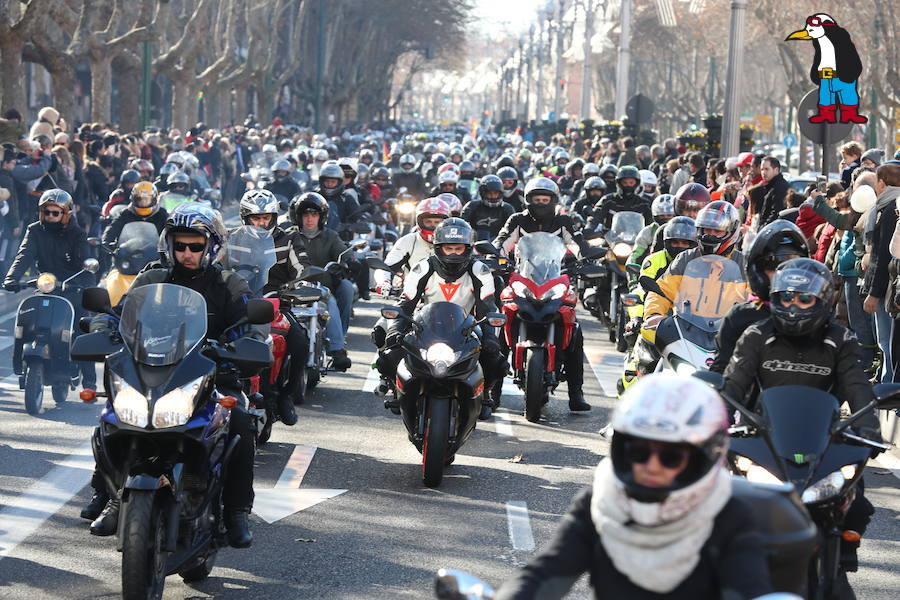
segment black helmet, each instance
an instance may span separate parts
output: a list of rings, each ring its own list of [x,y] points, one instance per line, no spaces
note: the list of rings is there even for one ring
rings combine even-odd
[[[570,176],[574,176],[576,170],[583,170],[584,166],[584,160],[580,158],[575,158],[568,162],[565,169],[565,173]]]
[[[167,181],[168,189],[172,193],[185,196],[190,194],[191,190],[191,182],[188,175],[181,171],[177,171],[168,177]]]
[[[639,171],[636,167],[628,165],[619,169],[616,178],[617,185],[621,193],[626,194],[631,194],[635,193],[639,186],[641,180]],[[622,181],[628,178],[635,179],[635,184],[632,186],[623,186]]]
[[[275,228],[279,210],[279,202],[271,191],[263,189],[253,189],[245,192],[240,199],[239,208],[240,218],[245,225],[252,225],[249,220],[249,216],[269,214],[271,217],[269,225],[264,228],[271,230]]]
[[[675,194],[675,215],[685,215],[688,210],[695,213],[711,202],[711,198],[707,188],[697,183],[687,183],[680,187]]]
[[[808,246],[804,235],[798,226],[791,222],[783,219],[778,219],[763,227],[754,239],[747,253],[746,260],[746,268],[749,285],[752,291],[759,299],[764,301],[769,300],[770,279],[766,273],[767,270],[775,271],[780,263],[796,258],[808,257],[809,253]]]
[[[831,273],[823,263],[809,258],[795,258],[780,264],[771,282],[771,300],[770,308],[775,329],[781,333],[792,337],[813,336],[820,334],[822,327],[831,319],[835,289]],[[786,306],[781,302],[784,296],[798,296],[801,302],[815,299],[810,307],[804,308],[792,303]]]
[[[607,184],[607,186],[611,185],[616,179],[617,174],[618,170],[616,166],[611,164],[606,164],[601,167],[599,173],[599,177],[603,179]]]
[[[120,185],[124,187],[127,183],[133,185],[140,181],[141,181],[141,174],[137,170],[131,169],[123,171],[120,177]]]
[[[502,182],[512,181],[513,182],[508,188],[505,182],[504,184],[503,195],[505,198],[509,198],[515,193],[519,179],[518,173],[515,168],[509,166],[507,167],[503,167],[497,170],[497,175]]]
[[[474,242],[474,233],[470,225],[461,218],[451,217],[443,221],[435,228],[433,241],[436,266],[439,275],[446,279],[455,279],[463,274],[471,259],[472,249]],[[445,255],[441,249],[444,244],[466,244],[465,253],[458,255]]]
[[[539,177],[529,181],[525,188],[525,204],[530,215],[536,220],[540,220],[554,216],[559,196],[559,190],[557,184],[551,179],[544,177]],[[536,204],[532,202],[532,198],[538,194],[551,196],[551,200],[549,204]]]
[[[480,198],[484,204],[490,207],[495,207],[500,205],[503,201],[503,184],[501,180],[498,176],[489,174],[481,179],[478,190]],[[498,192],[497,198],[488,198],[485,192],[492,192],[494,191]]]
[[[710,203],[698,212],[695,222],[698,232],[698,240],[702,250],[702,254],[713,254],[725,256],[729,254],[737,242],[740,236],[740,218],[737,209],[728,202],[720,200]],[[708,233],[702,233],[702,229],[709,229],[724,230],[723,234],[718,236]]]
[[[599,199],[606,191],[607,187],[603,179],[598,176],[594,176],[587,179],[583,187],[584,192],[587,197]],[[590,194],[593,190],[599,191],[599,194]]]
[[[664,247],[669,256],[673,258],[678,254],[684,250],[684,248],[677,248],[671,243],[675,240],[681,240],[689,242],[691,248],[697,247],[697,228],[693,219],[685,216],[679,216],[671,219],[668,223],[663,226],[663,237]]]
[[[504,154],[500,156],[495,165],[495,167],[498,171],[504,167],[514,167],[515,161],[512,155],[508,154]]]
[[[320,216],[319,223],[319,230],[323,229],[327,220],[329,211],[329,207],[328,203],[323,196],[315,192],[307,192],[293,197],[289,207],[289,217],[292,223],[301,229],[303,228],[302,219],[302,215],[307,212],[318,212]]]
[[[328,198],[340,196],[343,192],[345,187],[344,182],[344,172],[340,165],[334,161],[327,161],[322,167],[320,171],[318,180],[321,194]],[[324,179],[335,179],[339,182],[335,187],[331,188],[324,187]]]
[[[373,169],[370,173],[370,177],[373,181],[381,179],[387,180],[389,184],[391,176],[389,169],[383,166],[380,166]]]
[[[465,178],[470,179],[474,178],[475,173],[476,169],[474,163],[470,160],[463,160],[459,165],[460,175]]]

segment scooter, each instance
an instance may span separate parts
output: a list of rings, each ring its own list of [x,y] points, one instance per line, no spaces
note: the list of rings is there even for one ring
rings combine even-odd
[[[91,440],[97,467],[112,495],[121,501],[117,546],[122,555],[121,574],[123,598],[162,598],[166,575],[177,573],[187,582],[204,580],[212,570],[219,549],[228,545],[222,518],[222,490],[230,457],[239,439],[228,435],[231,410],[247,400],[239,390],[228,396],[215,389],[215,379],[224,372],[246,378],[271,364],[270,350],[264,342],[244,337],[231,343],[207,339],[207,305],[202,295],[188,288],[166,283],[146,285],[131,291],[122,308],[118,329],[85,334],[74,340],[72,359],[105,362],[106,395],[108,400]],[[253,298],[247,302],[247,316],[233,326],[269,323],[274,317],[271,303]],[[91,288],[84,291],[84,308],[116,318],[105,289]]]
[[[50,385],[54,402],[59,406],[66,401],[69,391],[76,388],[78,380],[77,367],[70,359],[70,351],[72,343],[75,312],[72,302],[61,294],[68,293],[79,294],[84,287],[69,283],[86,273],[95,274],[99,269],[99,261],[90,257],[84,261],[82,270],[60,283],[52,273],[42,273],[34,280],[29,281],[24,285],[37,288],[37,293],[21,301],[16,314],[13,360],[13,372],[19,376],[19,387],[23,390],[26,411],[33,416],[39,414],[43,404],[44,386]]]

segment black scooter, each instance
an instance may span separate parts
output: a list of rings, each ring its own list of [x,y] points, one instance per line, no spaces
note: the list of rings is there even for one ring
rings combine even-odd
[[[422,473],[425,486],[437,487],[442,480],[444,467],[452,463],[456,453],[474,429],[481,409],[484,391],[484,377],[478,361],[481,344],[475,330],[479,323],[460,306],[449,302],[437,302],[425,306],[412,318],[395,308],[383,308],[381,314],[386,319],[402,319],[410,323],[412,329],[401,342],[405,355],[397,370],[395,389],[409,439],[422,454]],[[493,312],[484,318],[489,326],[498,327],[505,323],[505,316]]]
[[[85,334],[76,339],[72,349],[72,359],[105,362],[106,405],[92,439],[95,460],[111,494],[121,502],[117,548],[122,554],[122,597],[128,599],[161,599],[166,575],[178,572],[185,581],[204,580],[212,570],[218,549],[228,545],[222,519],[222,491],[229,459],[240,437],[228,435],[231,409],[247,401],[240,392],[225,396],[216,389],[216,379],[224,374],[234,379],[251,376],[272,363],[267,343],[244,337],[231,343],[206,339],[207,307],[203,296],[187,288],[162,282],[131,290],[123,306],[118,329]],[[231,327],[247,324],[267,324],[275,318],[271,302],[252,298],[247,305],[247,316]],[[85,290],[83,302],[85,309],[114,316],[107,291],[99,287]]]
[[[71,363],[69,355],[72,341],[75,312],[73,305],[62,293],[79,294],[83,287],[70,283],[84,273],[95,274],[99,269],[99,261],[89,258],[84,261],[82,270],[60,283],[52,273],[42,273],[35,279],[27,282],[24,286],[37,288],[36,294],[22,300],[17,310],[13,358],[13,370],[19,377],[19,387],[23,390],[26,411],[33,416],[39,414],[42,408],[44,386],[51,386],[53,400],[59,405],[65,402],[70,390],[76,388],[78,380],[77,367]]]

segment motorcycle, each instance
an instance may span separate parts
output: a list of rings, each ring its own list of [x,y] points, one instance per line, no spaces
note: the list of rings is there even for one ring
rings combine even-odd
[[[545,231],[525,234],[516,245],[517,269],[510,274],[508,284],[501,294],[502,310],[506,318],[504,331],[505,345],[513,351],[512,363],[514,382],[524,391],[526,420],[533,422],[539,421],[542,407],[549,401],[549,395],[565,377],[562,360],[557,360],[558,353],[567,350],[575,328],[576,319],[575,306],[577,299],[571,283],[578,278],[594,279],[603,275],[600,267],[585,262],[590,256],[563,271],[562,262],[567,250],[561,238]],[[499,254],[490,243],[481,242],[476,244],[476,249],[483,254]]]
[[[394,214],[399,238],[412,231],[416,224],[415,214],[417,203],[413,194],[409,193],[405,187],[401,187],[398,191],[396,197],[393,201]]]
[[[70,300],[63,295],[67,293],[78,295],[84,288],[71,282],[83,274],[95,274],[99,269],[99,261],[90,257],[84,260],[83,269],[60,283],[52,273],[42,273],[35,279],[27,282],[24,286],[37,288],[37,293],[22,300],[17,309],[14,334],[13,371],[19,378],[19,387],[23,390],[26,411],[31,415],[39,414],[43,404],[44,387],[49,384],[55,404],[60,405],[66,401],[70,390],[76,389],[79,377],[76,365],[69,359],[72,345],[75,310]]]
[[[118,330],[88,333],[74,340],[72,359],[105,362],[106,404],[92,438],[94,456],[101,475],[121,502],[117,546],[122,555],[122,597],[128,599],[162,598],[166,575],[177,573],[188,583],[206,579],[213,567],[218,549],[228,545],[222,520],[222,487],[230,457],[239,438],[228,439],[230,411],[246,399],[220,393],[215,388],[215,377],[224,373],[247,377],[270,365],[270,351],[265,343],[244,337],[232,343],[206,339],[207,307],[204,297],[192,289],[165,283],[147,285],[131,291],[123,305]],[[250,299],[246,317],[234,325],[265,324],[273,319],[272,305],[264,300]],[[105,289],[85,289],[83,304],[87,310],[115,316]]]
[[[657,362],[656,371],[673,370],[680,374],[689,375],[700,370],[707,370],[714,361],[717,349],[715,337],[723,318],[734,304],[746,301],[748,289],[744,276],[739,266],[732,260],[718,255],[706,255],[695,258],[686,266],[673,307],[673,316],[661,320],[655,332],[655,340],[647,340],[655,344],[663,359]],[[639,281],[644,290],[664,295],[656,281],[644,275]]]
[[[876,401],[842,420],[839,399],[824,391],[804,386],[781,386],[763,390],[757,401],[757,413],[730,399],[725,400],[741,414],[740,422],[729,430],[732,436],[728,461],[733,472],[757,483],[775,486],[786,485],[794,487],[817,529],[815,553],[809,562],[808,569],[798,573],[806,585],[808,598],[827,599],[840,597],[840,542],[859,540],[859,533],[844,529],[844,519],[854,498],[867,461],[877,453],[890,449],[892,445],[864,438],[848,430],[863,416],[876,409],[900,409],[900,384],[882,384],[874,386]],[[721,377],[710,373],[710,379],[721,383]]]
[[[644,225],[642,216],[637,212],[624,211],[614,214],[610,230],[601,237],[596,237],[596,231],[587,242],[592,246],[606,249],[604,264],[607,273],[605,278],[600,278],[596,285],[586,288],[582,296],[582,304],[608,327],[609,341],[617,343],[617,351],[624,352],[627,348],[624,339],[624,331],[628,318],[622,296],[628,292],[628,275],[626,269],[626,263],[632,252],[635,239]]]
[[[127,292],[135,278],[148,263],[159,259],[159,253],[157,249],[159,234],[153,224],[145,221],[126,223],[122,230],[115,248],[106,248],[112,257],[113,267],[109,272],[101,285],[108,290],[112,305],[117,305],[121,299]]]
[[[479,323],[460,306],[450,302],[438,302],[424,305],[412,318],[396,308],[382,308],[381,313],[386,320],[401,319],[411,324],[411,330],[401,342],[405,357],[398,367],[394,390],[400,405],[400,412],[410,440],[422,456],[422,474],[424,485],[434,488],[441,483],[445,466],[452,463],[456,453],[474,429],[481,409],[484,386],[484,377],[478,361],[481,344],[475,330]],[[498,327],[504,324],[505,316],[493,312],[484,318],[489,326]]]

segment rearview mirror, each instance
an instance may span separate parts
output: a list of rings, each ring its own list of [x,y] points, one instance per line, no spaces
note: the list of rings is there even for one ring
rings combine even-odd
[[[253,298],[248,301],[247,306],[247,319],[249,323],[259,325],[271,323],[275,317],[275,313],[273,304],[265,299]]]
[[[91,312],[104,313],[109,313],[113,310],[110,305],[110,298],[107,290],[99,287],[91,287],[83,290],[82,299],[82,307]]]
[[[453,569],[440,569],[435,579],[435,597],[444,600],[458,600],[462,599],[481,600],[488,600],[494,597],[495,591],[487,583],[468,573]]]
[[[99,261],[93,258],[88,258],[84,260],[83,269],[88,271],[92,273],[97,273],[99,269]]]
[[[631,273],[637,275],[639,275],[641,270],[641,266],[637,264],[632,263],[628,263],[627,265],[626,263],[626,270]]]
[[[386,307],[381,309],[381,314],[383,318],[390,320],[398,319],[401,313],[400,309],[396,308]]]
[[[725,384],[725,379],[720,373],[711,371],[701,370],[693,372],[692,376],[702,381],[717,391],[721,392],[724,388]]]
[[[499,251],[491,242],[487,241],[483,241],[475,243],[475,248],[480,254],[489,255],[498,255]]]
[[[648,292],[652,292],[657,294],[663,297],[668,299],[665,294],[659,286],[656,280],[651,277],[647,276],[641,276],[639,279],[639,283],[644,290]]]
[[[640,296],[636,294],[622,294],[622,301],[625,306],[635,306],[640,304],[641,300]]]

